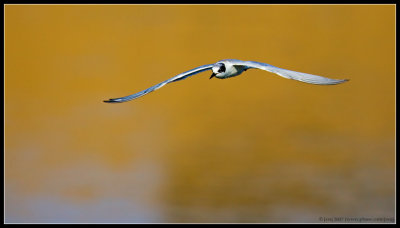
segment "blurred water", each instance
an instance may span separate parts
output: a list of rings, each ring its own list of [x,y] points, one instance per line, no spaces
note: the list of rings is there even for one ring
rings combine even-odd
[[[5,223],[62,223],[245,222],[254,223],[306,222],[315,223],[333,221],[353,222],[361,218],[374,222],[393,222],[395,207],[395,8],[391,5],[177,5],[103,5],[91,6],[55,5],[5,5]],[[184,71],[225,58],[260,61],[283,68],[335,78],[351,78],[350,82],[335,86],[315,86],[281,78],[267,72],[250,70],[241,76],[226,80],[208,80],[209,72],[172,84],[132,102],[112,105],[103,103],[105,99],[127,95],[144,89]]]

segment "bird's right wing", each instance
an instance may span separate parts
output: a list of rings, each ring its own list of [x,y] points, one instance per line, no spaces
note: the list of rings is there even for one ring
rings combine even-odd
[[[213,64],[207,64],[209,65],[204,65],[193,69],[182,73],[175,76],[174,77],[162,82],[142,91],[128,96],[117,98],[112,98],[103,102],[110,103],[116,103],[125,102],[140,97],[160,88],[165,85],[169,83],[174,82],[181,80],[182,80],[188,77],[199,73],[210,69],[212,68]]]
[[[233,64],[248,66],[246,67],[252,68],[256,68],[274,73],[279,75],[285,78],[291,79],[303,82],[312,84],[327,85],[332,85],[342,83],[348,81],[348,79],[332,79],[320,76],[304,73],[288,70],[280,68],[264,63],[257,62],[253,61],[239,61],[243,63],[238,62]]]

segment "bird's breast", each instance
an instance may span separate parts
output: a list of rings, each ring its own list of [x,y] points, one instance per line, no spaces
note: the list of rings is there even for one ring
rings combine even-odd
[[[225,72],[220,74],[216,75],[217,78],[222,79],[228,78],[240,75],[246,68],[245,66],[230,66],[232,67],[228,67]]]

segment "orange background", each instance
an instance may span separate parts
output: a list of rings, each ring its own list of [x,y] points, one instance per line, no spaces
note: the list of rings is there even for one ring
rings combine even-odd
[[[394,218],[395,205],[395,5],[5,5],[5,222],[321,222],[320,217]],[[184,71],[227,58],[264,62],[287,69],[339,79],[350,78],[349,83],[333,86],[317,86],[286,79],[261,70],[249,70],[240,76],[225,80],[208,79],[212,72],[207,71],[183,81],[170,84],[153,93],[128,103],[108,104],[101,101],[135,93]]]

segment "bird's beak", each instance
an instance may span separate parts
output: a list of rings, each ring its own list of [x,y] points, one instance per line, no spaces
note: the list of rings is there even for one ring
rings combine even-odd
[[[216,74],[213,72],[209,79],[213,78],[213,76],[214,78]]]

